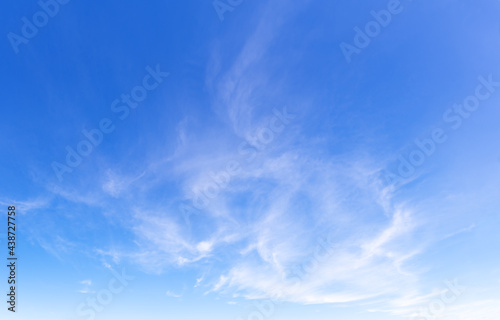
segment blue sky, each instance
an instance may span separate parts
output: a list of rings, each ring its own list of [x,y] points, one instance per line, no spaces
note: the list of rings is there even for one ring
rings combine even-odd
[[[393,1],[186,1],[111,1],[95,4],[75,0],[55,2],[45,0],[8,3],[2,12],[2,88],[0,204],[17,206],[18,297],[17,314],[8,313],[6,303],[0,312],[7,319],[269,319],[364,319],[496,319],[500,304],[499,236],[500,180],[500,35],[499,2],[491,0]],[[2,227],[0,244],[6,247],[6,234]],[[7,280],[0,280],[2,291],[7,293]],[[0,273],[4,279],[8,278],[5,266]]]

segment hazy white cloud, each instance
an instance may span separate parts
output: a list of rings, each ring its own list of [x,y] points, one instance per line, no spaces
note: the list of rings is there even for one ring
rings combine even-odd
[[[18,214],[26,214],[32,211],[39,210],[37,209],[47,208],[50,204],[52,198],[46,197],[39,198],[31,199],[27,200],[23,200],[5,199],[0,200],[1,205],[6,207],[14,205]]]
[[[119,196],[126,190],[136,181],[143,177],[145,173],[144,172],[136,176],[128,176],[120,175],[108,168],[105,179],[102,185],[102,190],[108,194],[115,198]]]
[[[180,292],[179,294],[169,291],[167,291],[166,294],[169,297],[175,298],[179,298],[183,296],[182,295]]]
[[[79,282],[81,283],[79,284],[83,285],[83,288],[77,291],[77,292],[85,294],[90,293],[94,293],[96,292],[90,289],[92,285],[92,281],[90,280],[83,280]]]

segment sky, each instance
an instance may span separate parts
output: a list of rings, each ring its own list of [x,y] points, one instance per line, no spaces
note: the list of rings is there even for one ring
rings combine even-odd
[[[16,207],[16,313],[5,300],[0,311],[2,319],[57,319],[294,320],[305,319],[378,320],[421,319],[494,320],[500,312],[500,259],[498,254],[500,218],[500,1],[490,0],[261,1],[231,0],[90,2],[74,0],[5,2],[0,25],[5,38],[0,42],[2,98],[0,124],[0,203],[2,207],[0,291],[9,295],[7,259],[7,207]]]

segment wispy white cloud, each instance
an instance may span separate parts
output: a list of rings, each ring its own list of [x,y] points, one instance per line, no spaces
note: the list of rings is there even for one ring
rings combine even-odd
[[[83,285],[83,288],[77,291],[77,292],[85,294],[90,293],[95,293],[95,291],[91,290],[92,282],[91,280],[84,280],[80,281],[80,284]]]
[[[179,294],[171,292],[172,291],[167,291],[166,294],[168,297],[177,298],[181,298],[182,296],[182,295],[180,292]]]
[[[219,52],[215,52],[207,81],[216,115],[228,126],[199,132],[189,125],[197,120],[186,116],[179,122],[171,141],[176,141],[173,150],[159,152],[128,174],[123,174],[119,167],[103,169],[99,178],[87,193],[59,187],[51,187],[52,193],[69,201],[107,209],[118,203],[122,208],[117,219],[129,230],[133,245],[123,249],[113,246],[96,250],[99,255],[109,257],[116,263],[126,260],[138,265],[148,272],[160,273],[173,265],[177,268],[203,266],[203,276],[197,278],[194,287],[206,286],[205,293],[252,299],[275,299],[303,304],[338,303],[360,303],[372,311],[405,316],[413,314],[418,307],[441,293],[439,289],[424,292],[419,272],[410,263],[425,251],[432,239],[420,239],[415,235],[425,224],[429,214],[419,214],[413,206],[393,197],[396,190],[379,179],[380,163],[374,156],[356,150],[336,156],[316,150],[315,139],[305,135],[299,117],[272,143],[261,149],[247,143],[255,156],[251,162],[238,152],[238,144],[248,142],[250,136],[269,122],[271,106],[284,100],[267,95],[264,103],[263,89],[268,93],[271,85],[277,96],[285,95],[281,79],[274,74],[266,55],[284,27],[299,8],[290,9],[286,0],[266,5],[263,16],[236,57],[225,65]],[[187,224],[179,209],[179,203],[191,199],[214,182],[213,173],[217,173],[230,162],[237,160],[242,169],[202,208],[198,208]],[[331,237],[327,256],[320,261],[314,256],[322,245],[318,238],[323,235]],[[296,102],[294,108],[308,114],[309,96]],[[183,294],[167,291],[165,295],[178,298]],[[466,228],[446,237],[470,230]]]
[[[136,176],[131,177],[127,177],[123,175],[119,175],[115,172],[110,169],[106,173],[105,179],[102,185],[102,190],[113,197],[118,197],[123,191],[129,189],[130,185],[144,176],[144,172]]]
[[[17,213],[22,214],[26,214],[30,212],[40,209],[46,208],[50,205],[51,199],[52,201],[51,197],[41,197],[27,200],[3,199],[0,200],[0,204],[5,207],[15,205]]]
[[[291,6],[285,1],[277,1],[264,5],[258,23],[247,39],[240,51],[228,66],[223,66],[220,60],[222,58],[219,52],[215,50],[207,78],[207,86],[213,90],[214,100],[214,108],[220,117],[227,120],[234,132],[239,136],[244,138],[258,125],[253,121],[258,121],[258,111],[259,107],[257,102],[262,95],[262,89],[271,87],[272,68],[265,61],[274,42],[286,24],[292,20],[309,1],[303,1],[297,6]],[[275,80],[272,84],[275,91],[279,91],[279,85]]]

